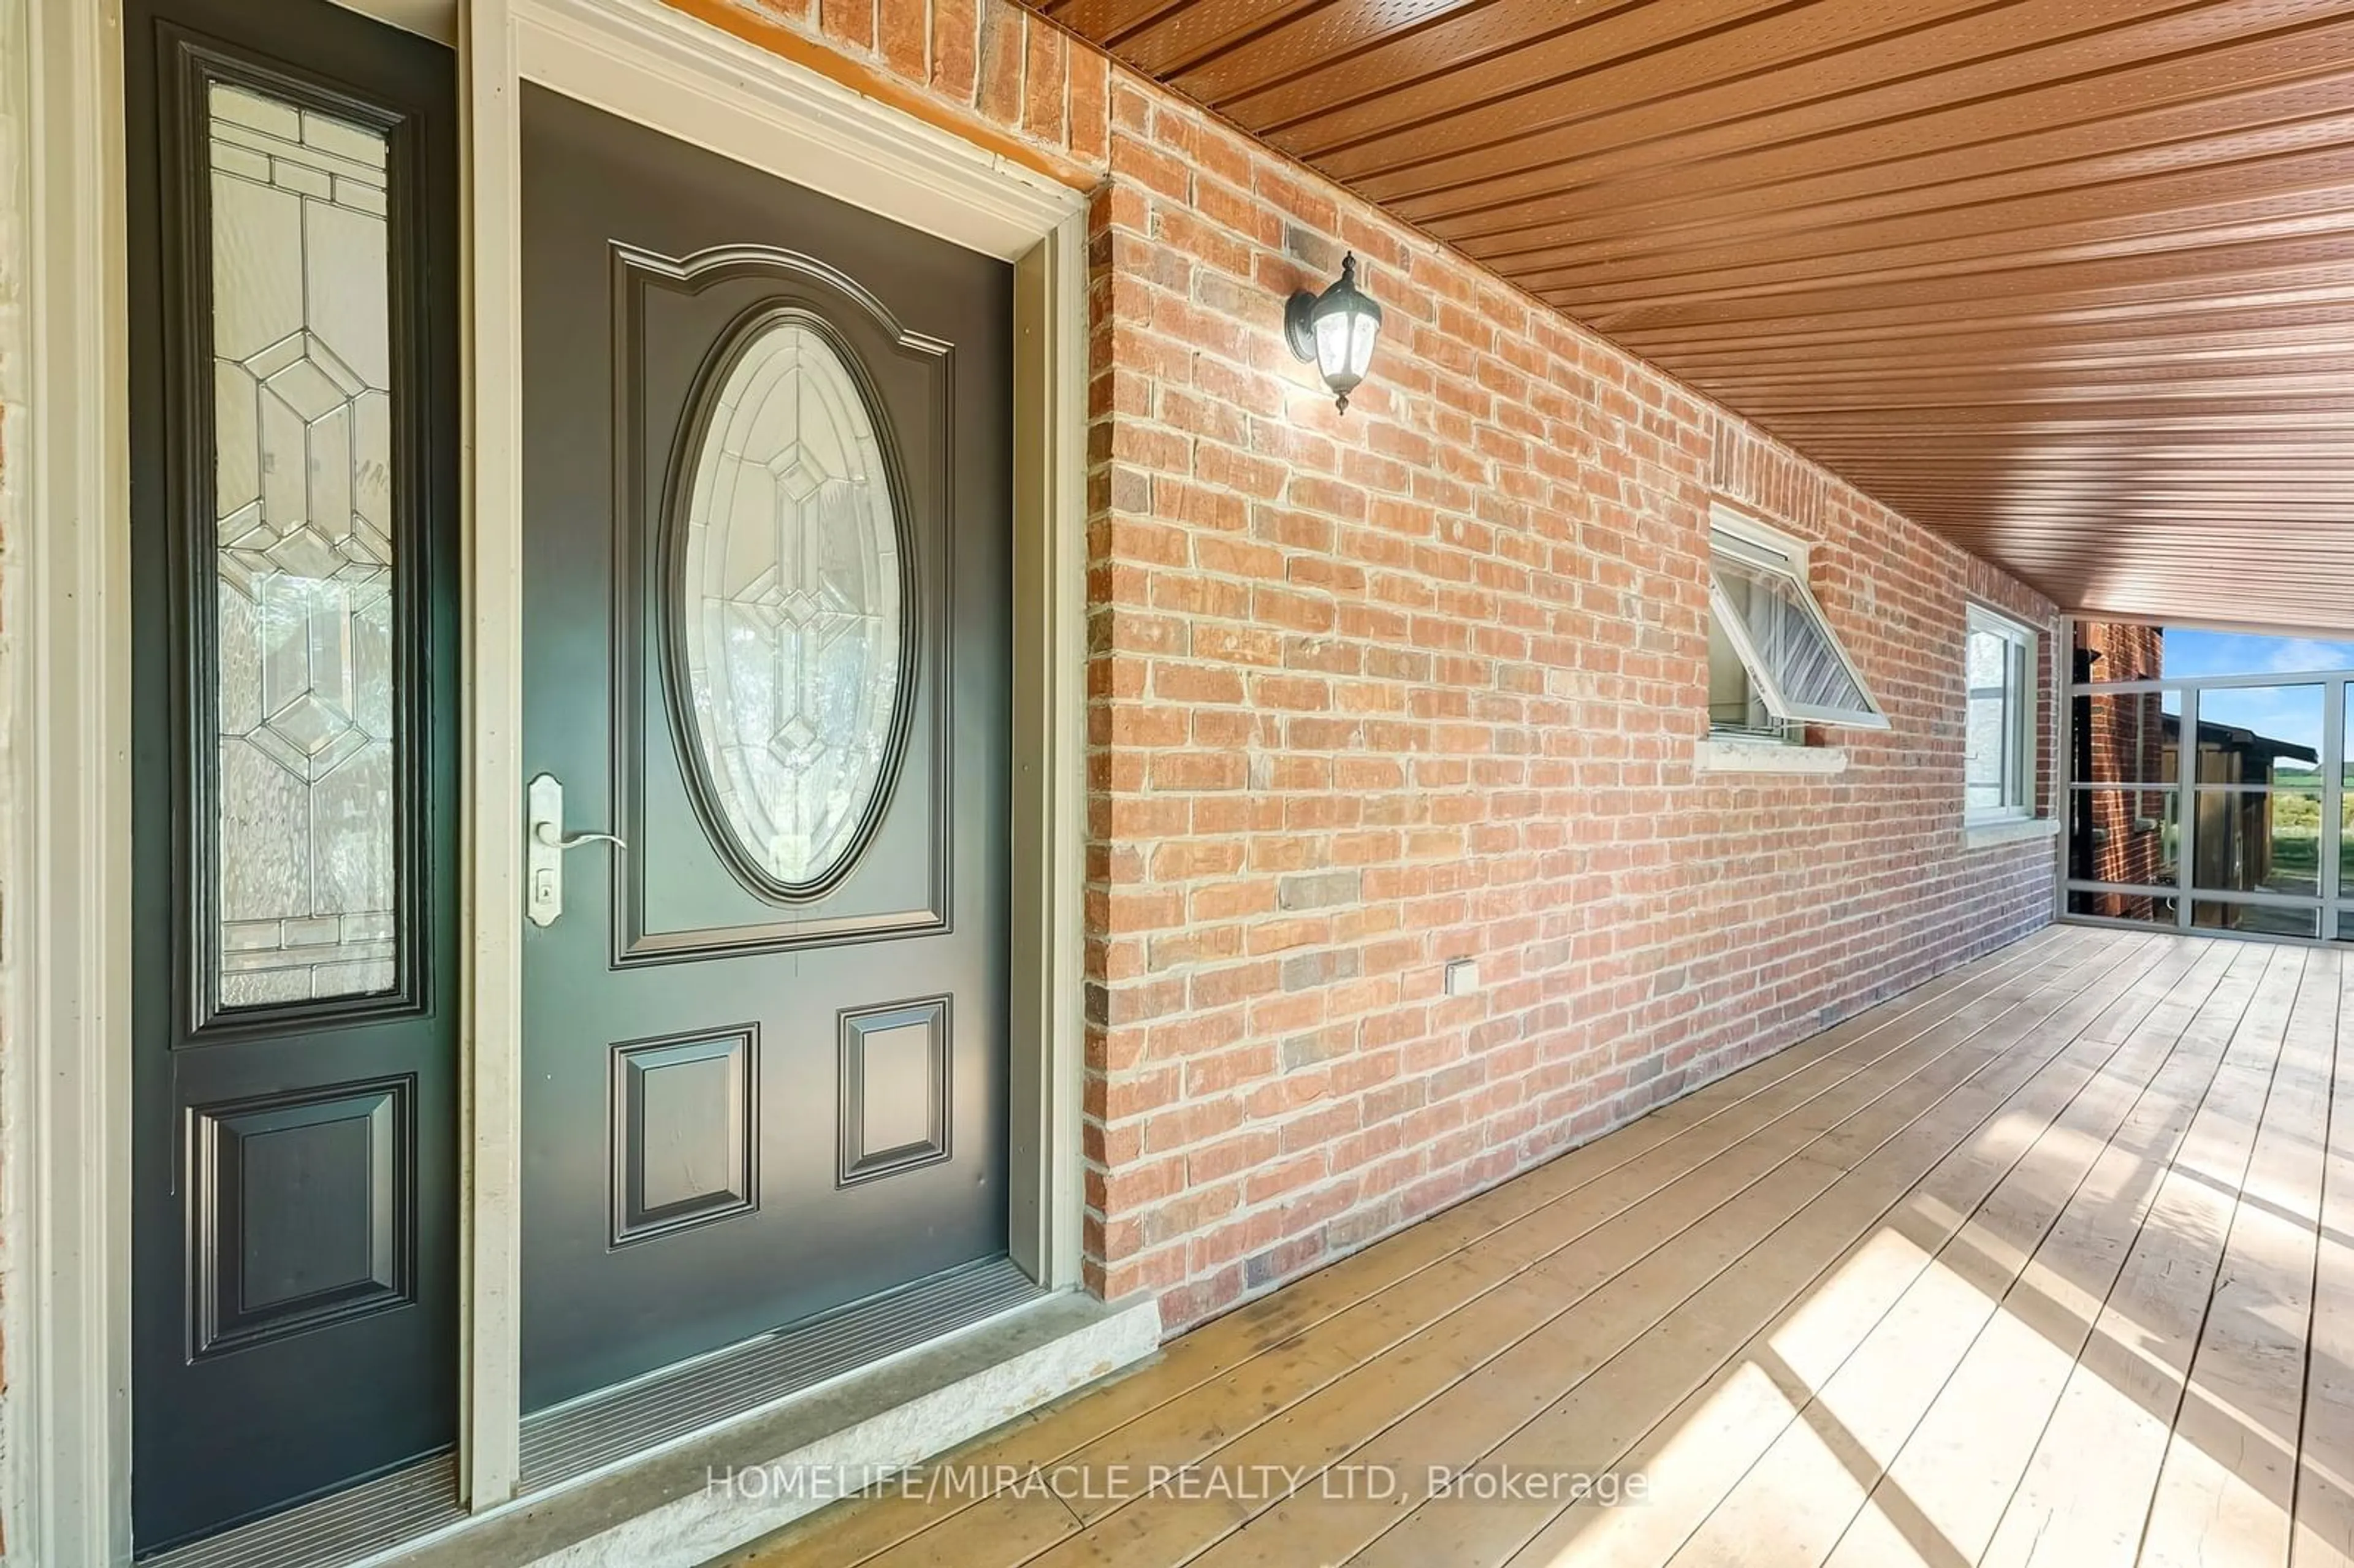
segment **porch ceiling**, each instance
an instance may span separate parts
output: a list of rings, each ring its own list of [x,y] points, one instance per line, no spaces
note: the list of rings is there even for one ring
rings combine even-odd
[[[2068,609],[2334,630],[2354,620],[2354,0],[1031,0],[1038,9],[1734,407],[1886,503],[2035,584]]]

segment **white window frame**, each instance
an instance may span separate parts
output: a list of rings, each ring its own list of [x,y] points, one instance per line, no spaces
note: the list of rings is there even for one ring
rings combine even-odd
[[[1712,508],[1710,550],[1710,609],[1748,673],[1755,692],[1770,714],[1794,731],[1806,722],[1849,728],[1888,729],[1891,724],[1808,586],[1808,546],[1753,518],[1719,507]],[[1720,543],[1731,546],[1731,554],[1754,568],[1773,572],[1786,580],[1863,699],[1863,712],[1791,701],[1749,637],[1747,628],[1716,583],[1714,562]]]
[[[1964,767],[1965,825],[1975,825],[2025,821],[2034,817],[2038,758],[2036,719],[2041,639],[2036,629],[2003,613],[1974,602],[1967,607],[1963,652],[1965,762]],[[2019,701],[2006,717],[2012,776],[2005,781],[2007,792],[2015,791],[2017,799],[1993,807],[1970,807],[1967,802],[1967,726],[1969,702],[1979,694],[1968,684],[1968,641],[1980,634],[1995,635],[2023,653],[2024,680]]]

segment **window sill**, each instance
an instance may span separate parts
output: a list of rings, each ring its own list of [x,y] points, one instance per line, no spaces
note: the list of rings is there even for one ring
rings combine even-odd
[[[2053,838],[2060,832],[2060,822],[2056,817],[2001,819],[1965,823],[1963,832],[1964,849],[1977,849]]]
[[[1694,756],[1696,772],[1831,775],[1846,771],[1849,755],[1843,748],[1708,738],[1697,744]]]

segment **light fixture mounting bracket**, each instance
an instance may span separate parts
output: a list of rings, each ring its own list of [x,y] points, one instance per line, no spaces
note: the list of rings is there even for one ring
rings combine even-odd
[[[1294,292],[1286,302],[1284,323],[1287,341],[1295,356],[1303,361],[1313,362],[1316,357],[1314,333],[1311,313],[1320,296],[1317,292],[1303,289]]]

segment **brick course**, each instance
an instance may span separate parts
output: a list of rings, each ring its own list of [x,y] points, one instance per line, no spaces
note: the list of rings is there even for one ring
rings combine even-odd
[[[1965,850],[1961,828],[1965,604],[1976,598],[2057,635],[2050,603],[1874,503],[1684,387],[1005,0],[834,7],[767,0],[759,15],[843,52],[852,68],[1035,153],[1039,165],[1095,185],[1091,210],[1087,1249],[1091,1283],[1109,1297],[1152,1290],[1172,1331],[1232,1306],[2046,922],[2053,893],[2048,841]],[[1849,761],[1835,776],[1704,774],[1707,516],[1719,498],[1813,543],[1812,586],[1893,724],[1889,732],[1819,731]],[[1329,280],[1346,248],[1388,314],[1373,373],[1344,418],[1281,341],[1282,300]],[[1476,958],[1480,988],[1444,997],[1442,965]]]

